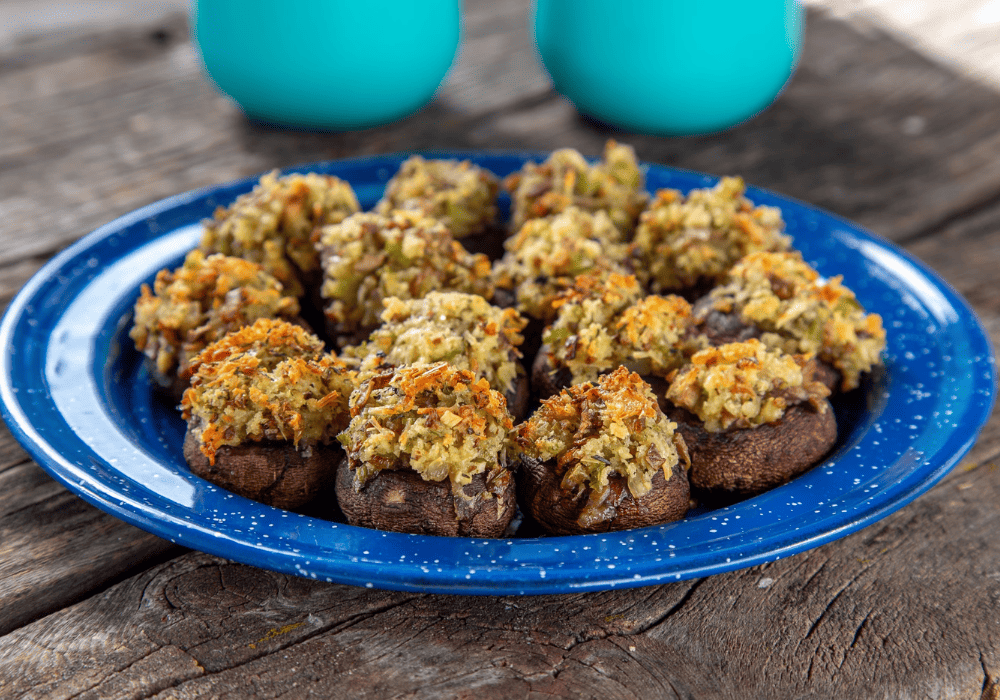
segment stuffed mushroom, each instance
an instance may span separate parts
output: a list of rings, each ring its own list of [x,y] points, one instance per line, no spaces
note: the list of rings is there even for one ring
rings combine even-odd
[[[622,367],[598,378],[597,382],[575,385],[542,402],[540,408],[526,421],[516,427],[512,436],[520,455],[518,490],[522,508],[549,533],[566,535],[641,527],[682,519],[689,506],[686,447],[674,424],[664,415],[648,385],[638,375]]]
[[[283,284],[290,294],[302,298],[309,290],[317,288],[321,274],[319,258],[315,245],[320,227],[338,222],[361,209],[349,183],[335,177],[313,173],[278,176],[278,171],[263,176],[250,193],[242,195],[228,208],[218,208],[213,219],[206,222],[200,248],[207,253],[220,253],[244,258],[260,264]]]
[[[508,463],[507,439],[512,423],[503,395],[489,387],[489,381],[444,362],[385,368],[368,376],[350,398],[351,423],[339,438],[349,457],[338,469],[336,487],[339,506],[350,524],[377,529],[445,536],[502,537],[516,512],[514,478]]]
[[[455,241],[443,223],[412,211],[400,210],[388,216],[372,213],[354,214],[339,224],[325,227],[318,242],[324,273],[321,295],[324,299],[328,333],[340,345],[361,341],[379,324],[383,300],[389,297],[404,299],[420,298],[432,291],[459,291],[491,298],[493,293],[490,261],[485,255],[468,253],[459,242]]]
[[[592,165],[575,149],[561,149],[553,152],[542,164],[528,163],[518,172],[506,177],[504,187],[511,193],[512,207],[511,229],[516,232],[530,219],[543,218],[557,214],[573,207],[592,213],[600,211],[605,212],[624,238],[632,235],[637,219],[648,199],[644,189],[644,178],[632,147],[609,140],[605,146],[602,161]]]
[[[830,389],[813,378],[814,358],[769,350],[755,338],[741,343],[732,343],[706,349],[693,354],[690,364],[672,373],[666,396],[672,407],[667,412],[683,436],[691,457],[691,484],[696,491],[713,499],[730,500],[754,495],[782,484],[813,466],[830,450],[836,439],[836,419],[827,398]]]
[[[311,501],[334,477],[336,465],[344,456],[335,436],[348,424],[348,399],[354,387],[354,375],[339,359],[324,352],[322,342],[299,326],[263,318],[252,325],[236,331],[207,347],[192,361],[193,379],[182,400],[183,417],[188,424],[183,453],[194,474],[241,495],[279,508],[296,509]]]
[[[382,314],[382,325],[370,334],[367,343],[344,348],[341,355],[344,359],[353,358],[363,360],[372,353],[382,354],[385,364],[396,366],[446,361],[458,368],[471,370],[478,378],[485,378],[493,389],[502,393],[515,420],[523,417],[529,397],[529,385],[518,348],[524,340],[521,333],[527,322],[516,310],[496,308],[480,296],[456,292],[432,292],[418,300],[403,300],[393,297],[384,300],[385,309]]]
[[[798,252],[770,253],[761,252],[748,255],[737,263],[727,275],[726,282],[696,304],[695,316],[706,336],[715,344],[757,337],[768,347],[790,353],[813,354],[817,357],[817,376],[833,390],[849,390],[858,387],[862,376],[880,364],[886,337],[879,314],[866,314],[852,291],[841,284],[842,277],[838,276],[825,280],[803,260]]]
[[[779,208],[764,206],[756,206],[745,197],[745,184],[741,178],[726,177],[713,188],[694,189],[685,196],[677,190],[663,189],[657,192],[652,203],[641,215],[629,253],[631,267],[651,293],[673,292],[694,299],[724,278],[731,266],[748,253],[759,251],[781,251],[789,249],[791,242],[789,237],[783,234],[784,224]]]
[[[137,350],[143,354],[148,370],[158,389],[174,402],[179,402],[190,381],[192,358],[209,345],[230,332],[251,324],[260,318],[276,318],[301,324],[299,301],[287,294],[283,285],[259,265],[243,259],[217,254],[207,256],[198,249],[187,254],[183,265],[172,271],[164,269],[157,273],[152,289],[144,284],[134,308],[134,322],[130,334]]]

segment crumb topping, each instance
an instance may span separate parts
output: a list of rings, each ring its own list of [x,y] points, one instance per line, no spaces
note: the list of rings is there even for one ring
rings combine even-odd
[[[339,224],[322,228],[320,244],[324,273],[321,295],[328,300],[326,315],[338,333],[348,335],[364,328],[372,328],[378,325],[384,299],[391,297],[402,299],[420,298],[432,291],[459,291],[492,298],[491,265],[486,255],[468,253],[451,235],[442,223],[411,211],[396,211],[390,217],[372,213],[354,214]]]
[[[521,355],[518,348],[523,341],[521,333],[527,322],[515,309],[502,309],[492,305],[480,296],[454,292],[431,292],[420,300],[403,300],[393,297],[384,300],[385,309],[382,314],[382,325],[371,334],[367,342],[359,346],[345,348],[342,355],[362,358],[374,352],[381,353],[385,361],[395,366],[445,361],[460,369],[470,370],[479,378],[485,378],[492,388],[503,393],[513,391]]]
[[[387,184],[385,193],[374,209],[376,213],[386,215],[397,209],[415,210],[428,217],[440,220],[456,238],[482,232],[496,217],[495,201],[499,190],[499,182],[492,173],[467,161],[425,159],[416,154],[403,162],[395,176]]]
[[[348,423],[348,398],[354,386],[353,375],[337,357],[324,353],[322,341],[298,326],[270,319],[260,319],[252,325],[231,333],[209,346],[192,361],[194,377],[182,400],[183,418],[200,433],[201,450],[214,465],[216,451],[223,445],[235,446],[265,440],[293,442],[300,449],[332,441]]]
[[[708,432],[751,428],[780,419],[788,406],[808,402],[820,410],[828,410],[824,398],[829,395],[829,388],[812,378],[814,360],[803,355],[792,355],[770,350],[755,338],[745,342],[727,344],[702,350],[692,355],[690,364],[674,372],[665,398],[698,416]]]
[[[248,259],[260,264],[283,283],[291,294],[301,297],[305,290],[298,274],[319,270],[319,258],[314,245],[319,226],[341,222],[346,216],[361,210],[355,195],[348,183],[335,177],[313,173],[279,176],[277,170],[263,176],[252,192],[242,195],[228,208],[218,208],[212,220],[206,221],[200,248],[206,252],[218,252]]]
[[[360,488],[373,476],[383,469],[413,469],[426,481],[451,480],[453,493],[464,498],[462,488],[476,475],[506,464],[506,439],[512,425],[504,397],[483,378],[477,379],[471,371],[457,368],[444,362],[390,368],[363,381],[350,400],[351,422],[339,438],[347,451],[350,467],[355,473],[355,488]]]
[[[644,177],[632,148],[609,139],[605,146],[602,162],[592,165],[577,151],[572,149],[555,150],[540,166],[530,161],[518,172],[507,177],[504,182],[505,189],[512,193],[512,230],[519,230],[527,220],[558,214],[572,206],[591,212],[605,211],[623,236],[630,234],[647,199],[644,189]]]
[[[858,386],[861,374],[880,364],[886,338],[880,315],[866,313],[851,290],[841,284],[842,275],[824,281],[796,252],[751,254],[736,264],[730,272],[727,283],[711,292],[712,307],[727,313],[738,312],[742,320],[765,331],[761,338],[766,345],[792,353],[812,353],[838,369],[843,377],[842,388],[848,390]]]
[[[592,493],[578,521],[586,525],[598,523],[608,515],[603,505],[611,494],[611,479],[617,477],[625,478],[630,494],[638,500],[652,489],[652,477],[659,469],[668,481],[680,461],[688,462],[683,439],[675,432],[676,426],[664,416],[649,386],[636,374],[621,367],[595,382],[575,385],[544,401],[531,418],[515,428],[512,436],[520,453],[539,462],[555,461],[555,475],[560,476],[563,490],[576,494],[589,487]]]
[[[543,340],[549,347],[549,360],[552,367],[566,367],[571,371],[573,383],[596,381],[598,375],[621,365],[639,373],[664,376],[682,364],[688,348],[686,337],[693,324],[690,304],[678,296],[646,296],[635,277],[612,273],[605,281],[583,276],[577,278],[573,288],[562,293],[553,303],[557,313],[555,321],[545,329]]]
[[[739,177],[724,177],[713,189],[693,189],[685,198],[679,191],[670,189],[659,190],[649,208],[642,213],[630,251],[634,268],[653,293],[693,286],[705,278],[718,281],[736,261],[751,252],[788,250],[791,242],[782,232],[784,225],[779,208],[755,205],[744,196],[745,182]]]
[[[155,362],[157,370],[165,376],[185,373],[190,358],[229,332],[252,323],[260,318],[292,318],[298,316],[300,309],[297,299],[286,294],[282,284],[259,265],[243,259],[217,254],[206,256],[201,250],[194,250],[187,255],[182,266],[172,271],[164,269],[157,273],[152,290],[144,283],[135,306],[134,324],[129,333],[137,349]]]
[[[612,272],[623,272],[627,246],[616,242],[619,233],[605,212],[591,213],[575,207],[571,207],[556,215],[548,218],[530,220],[513,236],[505,241],[506,254],[494,267],[494,276],[498,288],[516,290],[518,308],[522,313],[545,320],[551,320],[556,312],[550,304],[559,292],[570,287],[578,275],[589,274],[604,276]]]

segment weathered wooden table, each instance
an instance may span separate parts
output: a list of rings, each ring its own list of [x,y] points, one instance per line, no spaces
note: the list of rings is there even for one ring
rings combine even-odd
[[[0,698],[431,697],[799,697],[1000,698],[1000,421],[993,417],[969,456],[942,483],[904,509],[854,535],[775,563],[698,580],[615,592],[535,597],[458,597],[367,590],[294,578],[181,549],[92,508],[52,480],[0,428]],[[534,59],[526,26],[527,0],[467,3],[463,51],[439,97],[427,109],[396,125],[356,133],[322,134],[276,130],[251,124],[201,76],[182,14],[21,35],[0,48],[0,292],[7,301],[48,257],[81,235],[141,205],[172,194],[297,162],[436,147],[599,151],[609,132],[581,118],[551,87]],[[740,173],[750,182],[826,207],[898,243],[936,269],[970,300],[996,344],[1000,336],[1000,95],[918,55],[888,36],[855,29],[815,13],[809,16],[804,61],[786,91],[766,113],[726,133],[682,140],[613,134],[636,147],[640,159],[720,174]]]

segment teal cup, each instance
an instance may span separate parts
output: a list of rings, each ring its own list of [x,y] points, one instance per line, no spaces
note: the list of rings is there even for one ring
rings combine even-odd
[[[207,73],[220,90],[234,99],[251,119],[298,128],[332,130],[362,129],[392,122],[409,115],[429,102],[444,78],[456,54],[460,36],[459,0],[297,0],[285,2],[274,0],[194,0],[192,22],[194,38]]]
[[[624,129],[656,135],[686,135],[716,132],[737,124],[759,113],[773,101],[792,74],[800,55],[805,11],[796,0],[581,0],[535,0],[534,34],[539,55],[557,90],[571,100],[580,112]]]

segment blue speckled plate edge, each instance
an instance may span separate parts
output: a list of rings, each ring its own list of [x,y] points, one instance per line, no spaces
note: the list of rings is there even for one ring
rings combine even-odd
[[[25,329],[32,303],[44,292],[70,303],[57,295],[102,268],[102,264],[65,284],[59,278],[68,270],[94,268],[82,263],[96,245],[133,227],[146,227],[151,241],[178,222],[194,223],[207,213],[192,219],[187,211],[212,198],[222,205],[256,181],[252,178],[176,196],[133,212],[95,231],[48,262],[14,299],[0,326],[5,349],[0,384],[3,417],[17,439],[55,478],[89,502],[137,526],[193,548],[280,571],[358,585],[438,592],[498,594],[548,593],[642,585],[721,572],[776,559],[835,539],[865,526],[908,503],[936,483],[971,447],[992,409],[996,384],[995,363],[986,337],[968,306],[947,284],[906,253],[847,222],[808,205],[752,188],[748,195],[757,202],[775,204],[826,226],[850,245],[868,246],[864,254],[882,256],[894,269],[874,268],[879,274],[902,270],[954,318],[943,338],[974,360],[974,370],[952,403],[954,428],[938,436],[925,454],[919,439],[877,474],[868,500],[840,514],[834,509],[804,520],[794,509],[817,500],[804,489],[823,486],[803,478],[752,501],[762,517],[751,527],[736,521],[748,516],[747,503],[698,516],[695,529],[691,521],[623,533],[531,540],[452,540],[371,531],[281,512],[223,492],[210,494],[241,518],[278,524],[273,537],[203,518],[206,509],[187,513],[173,502],[157,503],[155,491],[131,494],[108,482],[110,466],[91,454],[88,459],[68,459],[51,438],[50,422],[39,419],[48,407],[44,361],[52,329]],[[340,174],[359,171],[379,174],[361,199],[371,199],[404,154],[300,166],[292,170],[316,170]],[[648,166],[650,189],[670,185],[684,189],[714,182],[709,176],[654,165]],[[541,159],[545,154],[478,154],[433,152],[431,157],[471,157],[503,174],[526,158]],[[840,457],[812,471],[841,479],[836,470],[880,423],[871,423],[840,449]],[[686,527],[705,537],[697,544],[680,544]],[[22,360],[33,353],[43,355],[32,371]],[[888,382],[888,394],[910,388]],[[92,357],[94,375],[107,361]],[[891,357],[889,376],[897,374]],[[27,390],[42,391],[27,399]],[[790,512],[773,513],[778,505]],[[788,230],[799,238],[807,232]],[[881,485],[876,481],[893,470]]]

